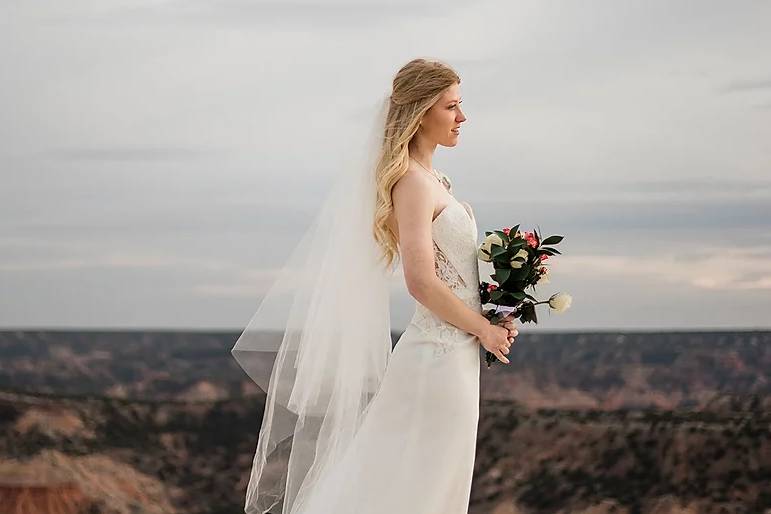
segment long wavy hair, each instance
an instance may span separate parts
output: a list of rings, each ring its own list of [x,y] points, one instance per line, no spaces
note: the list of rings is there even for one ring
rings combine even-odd
[[[390,269],[400,259],[396,234],[387,226],[386,221],[393,211],[392,190],[396,183],[406,174],[409,164],[408,146],[418,130],[422,117],[450,86],[461,81],[458,74],[448,65],[440,61],[418,58],[410,61],[401,68],[394,77],[390,104],[385,122],[382,147],[375,171],[376,193],[377,194],[373,229],[375,239],[382,249],[381,259]]]

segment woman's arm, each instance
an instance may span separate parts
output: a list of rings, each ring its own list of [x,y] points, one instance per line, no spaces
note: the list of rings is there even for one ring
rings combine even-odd
[[[441,318],[464,331],[482,337],[491,325],[489,320],[480,313],[473,310],[455,295],[447,285],[436,275],[435,268],[432,229],[432,221],[434,208],[433,177],[409,169],[407,174],[399,180],[392,190],[392,199],[399,232],[399,242],[406,285],[409,292],[415,299]]]

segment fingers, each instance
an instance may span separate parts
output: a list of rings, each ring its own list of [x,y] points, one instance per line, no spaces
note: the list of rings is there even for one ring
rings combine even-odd
[[[492,353],[501,361],[508,364],[509,362],[508,358],[505,357],[500,350],[497,350]]]
[[[504,327],[509,331],[509,336],[517,336],[518,334],[519,333],[517,328],[512,324]]]
[[[516,342],[514,335],[510,333],[507,337],[507,342],[503,346],[499,347],[499,349],[502,353],[509,354],[510,352],[510,346]]]
[[[491,351],[499,361],[509,364],[510,362],[506,355],[510,353],[510,347],[515,341],[515,336],[518,335],[518,330],[512,321],[507,321],[505,322],[499,323],[499,325],[507,330],[506,342],[501,345],[494,350]],[[511,316],[507,317],[511,319]]]
[[[503,355],[508,355],[510,352],[510,347],[514,340],[514,338],[510,336],[508,337],[507,338],[507,342],[501,345],[497,348],[497,351]]]
[[[510,330],[515,329],[516,329],[516,324],[513,322],[504,322],[506,323],[501,323],[501,326]]]

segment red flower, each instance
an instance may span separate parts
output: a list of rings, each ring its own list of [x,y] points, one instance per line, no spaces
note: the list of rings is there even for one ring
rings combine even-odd
[[[541,254],[539,257],[541,261],[543,261],[547,260],[549,256],[546,254]]]
[[[497,289],[497,286],[494,284],[489,284],[488,287],[488,292],[489,292],[493,291]]]
[[[503,228],[502,231],[508,236],[510,232],[510,228]]]

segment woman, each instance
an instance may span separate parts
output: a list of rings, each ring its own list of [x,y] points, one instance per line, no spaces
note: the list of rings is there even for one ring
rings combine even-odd
[[[470,493],[479,409],[480,345],[503,362],[518,331],[509,317],[502,326],[492,325],[481,313],[477,252],[477,226],[471,207],[455,199],[450,179],[430,165],[437,145],[452,147],[458,143],[460,125],[466,120],[461,108],[460,78],[447,64],[416,58],[400,69],[393,81],[393,89],[375,125],[376,158],[351,166],[353,176],[343,175],[310,230],[302,238],[276,283],[233,349],[234,356],[251,377],[267,391],[266,404],[247,494],[245,512],[295,514],[373,514],[401,512],[413,514],[467,514]],[[408,291],[417,300],[414,315],[392,351],[388,307],[388,283],[394,263],[400,258]],[[286,313],[280,346],[269,345],[261,332],[267,311]],[[257,362],[255,354],[271,350],[279,352],[272,366]],[[290,281],[294,285],[287,310],[276,308]]]

